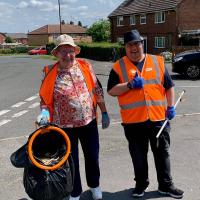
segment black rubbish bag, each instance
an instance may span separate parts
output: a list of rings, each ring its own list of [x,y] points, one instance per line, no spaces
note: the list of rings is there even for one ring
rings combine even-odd
[[[64,198],[69,196],[73,189],[74,173],[74,165],[73,160],[70,153],[65,163],[60,167],[54,170],[44,170],[37,167],[33,164],[29,158],[29,155],[27,150],[29,141],[31,137],[37,130],[30,135],[28,140],[26,144],[21,147],[10,156],[11,163],[18,168],[24,168],[23,181],[24,187],[26,192],[31,199],[36,200],[61,200]],[[37,161],[42,163],[43,157],[50,159],[50,160],[56,158],[62,157],[66,149],[66,145],[63,138],[60,134],[56,134],[55,131],[51,131],[46,134],[42,134],[36,137],[33,143],[32,149],[34,156]]]
[[[13,166],[17,167],[18,168],[24,168],[32,165],[30,164],[32,163],[30,163],[26,149],[27,149],[27,143],[21,147],[10,156],[10,160]]]
[[[67,162],[60,168],[56,169],[58,170],[50,171],[42,170],[38,168],[34,167],[28,167],[24,168],[23,184],[26,192],[29,196],[31,198],[35,200],[61,200],[65,197],[68,197],[72,191],[73,187],[73,173],[74,173],[72,169],[74,169],[73,162],[73,161],[70,154]]]

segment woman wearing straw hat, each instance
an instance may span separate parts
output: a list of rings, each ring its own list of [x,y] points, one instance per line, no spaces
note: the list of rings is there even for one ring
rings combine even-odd
[[[41,105],[41,112],[36,121],[41,125],[45,125],[51,122],[63,129],[69,136],[71,143],[72,155],[75,166],[75,174],[74,187],[69,200],[79,200],[82,189],[79,168],[78,141],[80,141],[83,150],[85,161],[85,167],[87,183],[91,190],[93,199],[96,200],[102,199],[102,193],[99,184],[100,175],[99,164],[99,139],[97,126],[96,113],[97,105],[99,106],[102,116],[102,127],[103,129],[108,127],[110,122],[107,112],[104,100],[103,91],[101,85],[97,79],[90,63],[86,62],[85,60],[76,58],[76,55],[80,53],[80,48],[74,42],[73,38],[69,35],[63,34],[56,39],[56,47],[52,50],[52,54],[59,59],[53,66],[46,66],[44,69],[45,77],[41,85],[40,91]]]

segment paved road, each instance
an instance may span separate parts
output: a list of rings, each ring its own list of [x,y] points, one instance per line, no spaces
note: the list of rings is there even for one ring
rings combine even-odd
[[[36,117],[39,111],[39,104],[38,91],[40,83],[42,66],[52,63],[52,61],[39,59],[33,56],[17,56],[15,57],[0,57],[0,153],[0,200],[30,200],[23,189],[22,180],[23,170],[14,168],[9,161],[9,155],[27,141],[26,136],[35,130],[34,123]],[[187,80],[178,75],[171,73],[176,85],[176,98],[178,98],[178,93],[186,89],[185,100],[178,105],[177,112],[177,117],[172,121],[171,142],[171,150],[172,172],[176,185],[185,190],[185,195],[184,200],[200,200],[200,163],[199,159],[200,153],[200,147],[199,143],[200,139],[199,131],[200,125],[200,97],[199,93],[200,85],[200,80],[195,81]],[[104,200],[127,200],[132,199],[130,195],[134,185],[132,164],[128,153],[127,144],[121,127],[117,103],[116,99],[108,96],[105,91],[105,96],[112,124],[109,129],[103,130],[99,126],[101,151],[100,154],[101,176],[101,186],[103,190]],[[167,200],[172,198],[166,197],[161,197],[156,193],[157,188],[156,175],[151,151],[149,153],[149,163],[150,185],[148,190],[143,199],[162,199]],[[109,71],[112,66],[111,62],[101,62],[91,61],[94,65],[95,71],[101,81],[106,92],[106,87]],[[91,200],[91,196],[87,187],[84,174],[84,167],[82,151],[80,155],[83,186],[85,191],[82,196],[81,200]],[[168,65],[169,71],[172,66]]]

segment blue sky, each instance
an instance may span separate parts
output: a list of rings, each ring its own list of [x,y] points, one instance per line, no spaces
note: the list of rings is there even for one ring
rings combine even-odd
[[[26,33],[47,24],[55,24],[59,23],[58,4],[58,0],[0,0],[0,32],[11,33]],[[105,18],[124,0],[60,0],[61,8],[61,18],[67,23],[73,20],[76,25],[80,20],[83,26],[89,26],[99,19]]]

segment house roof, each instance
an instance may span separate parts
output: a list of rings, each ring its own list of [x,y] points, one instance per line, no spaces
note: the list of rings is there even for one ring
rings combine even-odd
[[[6,34],[1,32],[0,31],[0,35],[2,35],[6,37]]]
[[[145,13],[149,13],[157,11],[167,10],[171,10],[176,8],[177,6],[182,0],[125,0],[107,17],[112,17],[116,16],[132,14]]]
[[[7,38],[8,37],[12,37],[10,38],[16,39],[27,38],[27,34],[23,33],[6,33]]]
[[[60,32],[60,26],[59,24],[56,24],[52,25],[46,25],[30,32],[27,34],[30,35],[47,34],[59,34]],[[77,25],[65,24],[63,25],[61,25],[61,27],[62,33],[69,34],[87,33],[86,32],[87,29]]]

